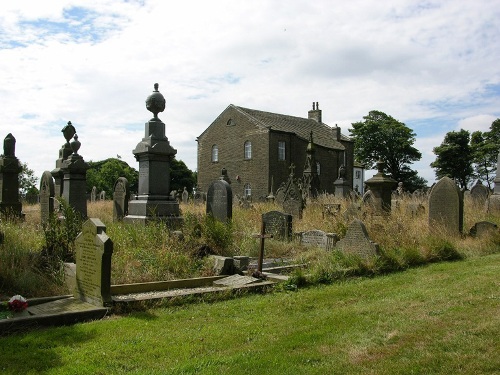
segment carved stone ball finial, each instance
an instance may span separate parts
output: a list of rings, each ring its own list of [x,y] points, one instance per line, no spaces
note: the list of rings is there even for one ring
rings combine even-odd
[[[152,94],[147,97],[146,102],[146,107],[149,111],[153,113],[154,117],[154,119],[158,119],[158,113],[163,112],[165,108],[166,102],[165,98],[163,96],[158,90],[159,86],[157,82],[154,85],[154,90]]]
[[[62,132],[65,138],[67,143],[69,143],[70,139],[73,138],[76,133],[76,129],[75,128],[72,124],[71,121],[68,121],[67,125],[62,129]]]

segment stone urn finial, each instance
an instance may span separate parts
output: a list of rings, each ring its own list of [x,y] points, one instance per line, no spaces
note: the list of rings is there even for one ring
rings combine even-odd
[[[74,155],[78,155],[78,150],[79,150],[81,146],[81,142],[78,141],[78,136],[76,133],[74,136],[74,140],[72,141],[70,145]]]
[[[165,108],[166,102],[166,101],[162,94],[158,91],[159,85],[160,84],[156,83],[154,85],[154,90],[152,94],[147,97],[146,102],[146,107],[149,111],[153,113],[154,117],[153,120],[158,120],[158,113],[163,112]]]
[[[383,174],[384,172],[385,162],[383,160],[379,159],[376,163],[378,174]]]
[[[72,124],[71,121],[68,121],[67,125],[62,129],[62,132],[65,138],[68,145],[72,137],[73,138],[76,133],[76,129],[75,128]]]

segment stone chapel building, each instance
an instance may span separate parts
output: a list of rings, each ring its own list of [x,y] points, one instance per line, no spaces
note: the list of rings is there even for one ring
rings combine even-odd
[[[322,122],[322,113],[316,101],[306,118],[290,116],[240,107],[230,104],[197,139],[198,145],[197,159],[198,181],[198,191],[206,192],[210,183],[220,177],[222,168],[226,169],[230,180],[233,193],[243,197],[250,195],[254,200],[261,199],[271,192],[275,193],[282,183],[287,180],[292,170],[296,178],[302,178],[307,157],[306,150],[312,134],[316,163],[319,180],[319,192],[335,193],[334,183],[339,177],[339,167],[345,165],[345,180],[353,190],[354,142],[341,133],[340,127],[331,127]]]

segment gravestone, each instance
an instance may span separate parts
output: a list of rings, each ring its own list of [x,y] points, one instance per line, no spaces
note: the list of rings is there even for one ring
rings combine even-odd
[[[96,201],[97,191],[96,185],[95,187],[94,185],[91,191],[91,202],[95,202]]]
[[[232,218],[232,190],[230,184],[221,179],[215,181],[211,183],[208,189],[206,205],[206,211],[207,215],[211,215],[216,219],[223,222],[230,221]]]
[[[482,184],[480,180],[478,180],[475,185],[471,188],[470,193],[471,198],[473,199],[475,203],[480,205],[484,205],[490,194],[490,190],[485,186]]]
[[[76,286],[75,297],[83,301],[99,306],[105,306],[112,302],[110,290],[111,280],[111,258],[113,250],[113,244],[111,240],[105,233],[106,227],[99,219],[94,218],[90,218],[83,224],[82,231],[77,237],[75,241],[76,255]]]
[[[500,214],[500,151],[498,154],[497,168],[496,171],[496,176],[494,180],[494,187],[493,194],[489,196],[485,203],[485,211],[488,213],[493,213]]]
[[[15,155],[15,146],[16,140],[10,132],[4,140],[4,153],[0,158],[0,211],[2,215],[9,217],[22,217],[22,205],[19,199],[19,174],[22,170],[21,164]]]
[[[346,254],[349,254],[361,257],[366,259],[377,255],[379,251],[379,245],[369,239],[365,225],[358,219],[354,219],[349,225],[345,237],[336,243],[336,249]]]
[[[287,181],[283,183],[277,191],[276,200],[277,203],[282,205],[283,211],[292,215],[299,219],[303,218],[302,217],[303,210],[305,206],[305,202],[303,198],[303,192],[301,188],[298,180],[294,177],[294,173],[295,165],[291,163],[290,167],[290,173]]]
[[[129,202],[129,213],[124,219],[125,223],[145,225],[151,221],[162,221],[171,227],[176,227],[182,224],[182,218],[180,214],[179,204],[176,199],[169,196],[171,179],[170,172],[171,161],[177,152],[170,144],[168,139],[165,135],[165,124],[159,118],[157,114],[164,111],[166,103],[165,99],[158,89],[158,84],[156,83],[152,94],[146,98],[146,109],[153,113],[154,117],[145,124],[144,136],[133,151],[134,156],[139,163],[138,195]]]
[[[128,180],[124,177],[119,177],[115,183],[113,191],[113,221],[121,221],[128,213],[128,205],[130,198],[130,192]]]
[[[498,226],[494,223],[487,221],[482,221],[477,223],[471,228],[469,234],[473,237],[482,237],[491,233],[498,231]]]
[[[338,236],[333,233],[327,233],[321,230],[310,230],[305,232],[301,233],[300,238],[300,243],[305,246],[310,247],[317,247],[329,251],[333,249],[335,245],[338,240]]]
[[[86,176],[89,166],[78,153],[81,146],[81,144],[78,140],[78,135],[73,132],[74,128],[71,124],[71,130],[70,134],[74,134],[72,143],[70,141],[70,146],[73,153],[66,158],[62,163],[61,168],[63,175],[63,183],[62,196],[70,206],[84,218],[87,216]]]
[[[435,185],[432,189],[429,198],[429,227],[431,231],[436,231],[441,228],[446,232],[453,235],[457,235],[461,233],[463,229],[463,197],[458,187],[453,180],[448,177],[442,177]]]
[[[415,218],[424,214],[425,212],[425,206],[422,204],[418,202],[409,202],[406,208],[406,214],[412,218]]]
[[[182,200],[183,204],[187,204],[188,202],[189,194],[187,190],[186,191],[186,187],[184,187],[182,194]]]
[[[54,212],[54,205],[55,187],[53,178],[51,172],[45,171],[42,175],[40,182],[40,188],[39,192],[40,200],[41,222],[42,224],[46,224],[49,220],[51,216]]]
[[[76,130],[70,121],[68,121],[67,125],[63,127],[62,132],[66,142],[59,151],[59,157],[56,161],[56,168],[50,172],[54,179],[55,193],[54,208],[57,212],[59,209],[59,203],[58,198],[63,197],[63,182],[64,178],[63,163],[73,152],[70,144],[70,141],[76,133]]]
[[[101,200],[101,201],[106,199],[106,193],[104,190],[100,192],[99,196],[99,200]]]
[[[262,220],[265,224],[265,234],[272,234],[274,239],[285,241],[291,241],[293,234],[293,215],[277,211],[270,211],[262,215]]]
[[[365,182],[371,194],[370,203],[376,214],[381,215],[389,214],[391,211],[391,207],[392,189],[397,186],[397,181],[396,181],[384,173],[384,169],[385,163],[380,160],[376,163],[378,171],[379,172]],[[362,201],[365,202],[365,196],[369,197],[365,194]]]

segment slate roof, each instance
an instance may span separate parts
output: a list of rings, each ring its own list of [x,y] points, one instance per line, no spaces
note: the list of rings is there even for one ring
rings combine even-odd
[[[247,116],[249,120],[259,127],[263,127],[279,131],[294,133],[307,141],[312,130],[313,134],[313,140],[314,144],[333,149],[344,150],[345,148],[340,142],[336,140],[336,128],[333,128],[323,123],[319,123],[313,119],[303,118],[280,114],[262,111],[231,105],[228,107],[232,107],[241,113]],[[342,141],[351,141],[351,139],[341,134]]]

